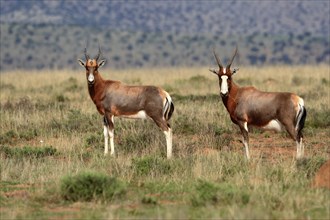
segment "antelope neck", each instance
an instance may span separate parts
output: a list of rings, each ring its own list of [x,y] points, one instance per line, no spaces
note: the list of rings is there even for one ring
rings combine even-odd
[[[222,97],[222,100],[225,106],[229,113],[236,106],[237,102],[236,103],[237,95],[239,88],[234,82],[231,82],[231,86],[230,84],[228,94],[226,97]]]
[[[103,91],[102,87],[104,87],[104,81],[100,75],[101,74],[95,74],[95,78],[93,83],[89,83],[88,81],[88,88],[90,96],[93,101],[95,101],[96,96],[99,91]]]

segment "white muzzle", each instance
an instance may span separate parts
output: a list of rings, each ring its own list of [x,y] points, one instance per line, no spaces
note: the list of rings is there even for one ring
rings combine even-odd
[[[228,81],[228,77],[227,75],[223,75],[222,77],[221,75],[221,82],[220,91],[221,95],[226,96],[228,93],[228,84],[227,79]]]
[[[89,83],[93,83],[95,78],[94,79],[94,75],[91,73],[89,73],[88,77],[88,81]]]

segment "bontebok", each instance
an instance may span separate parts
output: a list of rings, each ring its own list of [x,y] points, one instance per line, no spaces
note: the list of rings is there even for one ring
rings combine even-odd
[[[174,110],[174,106],[170,95],[164,90],[155,86],[128,86],[118,81],[108,80],[104,80],[99,73],[99,68],[105,64],[105,60],[98,61],[101,53],[100,48],[97,56],[92,60],[88,55],[85,47],[85,56],[86,62],[79,59],[79,63],[85,68],[89,93],[99,113],[104,116],[104,131],[105,145],[104,154],[108,154],[108,140],[110,136],[110,154],[113,155],[115,153],[114,148],[114,116],[132,118],[151,118],[164,133],[166,137],[167,153],[167,158],[170,158],[172,154],[172,132],[169,123],[169,121]]]
[[[238,125],[243,136],[243,143],[245,147],[246,157],[250,158],[248,143],[249,142],[248,131],[248,126],[255,126],[267,129],[281,131],[284,127],[291,137],[296,141],[297,147],[296,159],[303,157],[304,153],[304,147],[302,141],[303,138],[302,131],[306,117],[306,111],[303,99],[292,93],[270,92],[262,92],[253,87],[240,87],[234,83],[232,76],[238,71],[235,69],[231,70],[231,65],[237,53],[237,47],[228,65],[224,67],[214,50],[214,55],[220,70],[210,70],[211,72],[216,74],[219,79],[220,93],[223,103],[230,115],[232,122]]]

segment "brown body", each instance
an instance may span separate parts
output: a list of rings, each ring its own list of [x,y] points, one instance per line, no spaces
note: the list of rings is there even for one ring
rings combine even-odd
[[[95,59],[90,59],[85,50],[86,63],[81,60],[78,60],[81,65],[85,67],[89,93],[99,113],[104,116],[105,155],[108,153],[108,138],[110,135],[110,140],[111,154],[114,154],[114,143],[113,139],[114,123],[113,118],[116,117],[139,118],[144,118],[149,117],[162,129],[166,136],[167,152],[167,157],[170,158],[172,153],[172,132],[168,121],[169,121],[174,110],[174,106],[171,98],[165,90],[155,86],[128,86],[118,81],[108,80],[104,80],[97,70],[106,62],[103,60],[98,63],[99,54]]]
[[[303,157],[304,151],[302,141],[302,130],[304,126],[304,122],[306,117],[306,111],[303,99],[293,93],[271,92],[262,92],[253,87],[240,87],[233,82],[232,76],[237,70],[231,71],[230,67],[237,52],[237,47],[229,65],[223,67],[218,56],[214,53],[216,59],[219,66],[219,71],[212,70],[210,71],[218,75],[219,79],[220,93],[223,103],[227,110],[233,123],[238,125],[242,133],[247,158],[250,158],[248,146],[249,139],[248,134],[248,127],[253,126],[280,131],[284,128],[297,143],[297,158]]]

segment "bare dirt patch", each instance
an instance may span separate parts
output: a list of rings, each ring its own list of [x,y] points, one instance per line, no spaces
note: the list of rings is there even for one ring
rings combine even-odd
[[[280,133],[267,131],[260,133],[249,133],[249,148],[252,159],[259,156],[266,159],[272,159],[280,157],[287,159],[294,159],[296,156],[296,144],[294,140],[293,140],[284,133]],[[321,155],[325,156],[330,157],[330,146],[329,148],[330,138],[327,132],[321,132],[316,136],[305,136],[303,141],[304,145],[304,154],[306,158],[316,155]],[[238,131],[234,136],[234,140],[230,144],[233,151],[240,151],[244,155],[245,155],[243,143],[241,142],[242,136]]]

